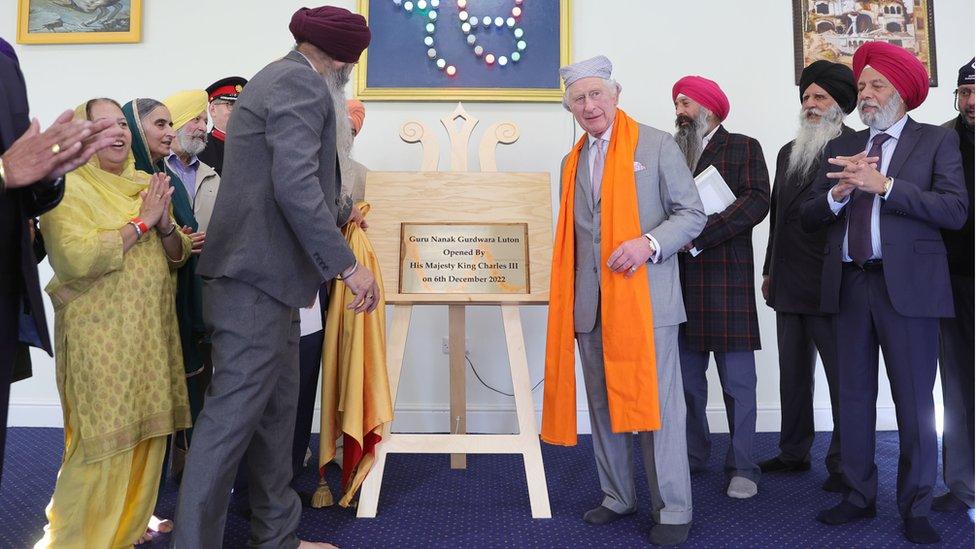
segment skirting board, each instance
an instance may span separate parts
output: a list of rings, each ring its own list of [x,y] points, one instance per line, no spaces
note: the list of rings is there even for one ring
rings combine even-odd
[[[449,417],[449,408],[446,404],[437,406],[402,404],[396,407],[396,418],[393,428],[393,432],[444,432],[452,423]],[[25,427],[63,427],[61,408],[58,403],[37,403],[11,401],[7,425]],[[467,422],[468,431],[472,433],[515,433],[516,420],[513,408],[505,406],[471,406],[468,411]],[[757,430],[761,432],[778,432],[780,424],[780,407],[768,406],[757,409]],[[728,433],[724,408],[720,406],[710,406],[707,411],[710,428],[714,433]],[[885,406],[877,409],[877,430],[897,430],[894,406]],[[818,407],[813,411],[817,430],[832,430],[830,407]],[[589,413],[581,408],[577,413],[580,434],[590,434]],[[316,409],[312,432],[318,432],[320,410]],[[941,406],[936,410],[937,426],[941,427]],[[541,418],[541,409],[536,409],[537,426]]]

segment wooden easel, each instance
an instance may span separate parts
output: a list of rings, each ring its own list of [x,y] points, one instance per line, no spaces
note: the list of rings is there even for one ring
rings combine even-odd
[[[422,172],[369,172],[366,199],[371,205],[369,235],[381,264],[387,302],[394,307],[387,354],[390,388],[394,406],[407,342],[412,310],[415,305],[447,305],[449,310],[450,398],[451,419],[450,434],[411,434],[391,433],[391,423],[386,424],[373,468],[362,484],[357,511],[358,518],[375,518],[386,458],[389,453],[451,453],[451,468],[466,469],[466,454],[519,454],[523,457],[532,518],[552,518],[533,406],[532,392],[519,309],[520,304],[548,304],[549,271],[552,248],[551,203],[549,175],[544,173],[498,173],[494,157],[497,143],[512,144],[519,138],[519,130],[513,123],[496,123],[489,127],[479,145],[480,172],[468,172],[468,143],[479,120],[467,114],[460,102],[452,113],[441,119],[451,139],[451,167],[449,172],[438,172],[439,148],[437,137],[420,122],[406,122],[401,128],[401,140],[422,145]],[[500,222],[528,222],[530,254],[530,294],[399,294],[400,222],[448,222],[452,221],[471,223]],[[515,434],[466,434],[466,404],[465,309],[467,305],[497,305],[501,312],[513,384],[519,432]],[[459,129],[455,121],[463,120]]]

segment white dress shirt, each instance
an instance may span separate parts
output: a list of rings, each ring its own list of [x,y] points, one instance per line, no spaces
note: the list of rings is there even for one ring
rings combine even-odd
[[[606,141],[604,145],[606,151],[609,151],[609,145],[613,127],[612,122],[609,128],[599,137],[595,137],[591,134],[588,134],[588,163],[591,185],[593,184],[595,159],[597,152],[597,141],[600,140]],[[649,258],[652,263],[658,263],[661,259],[661,255],[659,243],[649,232],[643,235],[648,239],[653,247],[653,251],[651,257]],[[606,162],[604,162],[604,172],[606,169]]]
[[[897,122],[882,132],[892,136],[881,145],[881,156],[878,168],[880,173],[886,175],[892,157],[908,118],[906,114]],[[870,230],[871,234],[872,254],[870,259],[882,259],[882,253],[880,226],[880,205],[881,195],[875,195],[873,199]],[[850,194],[842,202],[838,202],[833,199],[832,194],[828,191],[827,196],[828,203],[835,216],[850,202]],[[842,262],[852,262],[848,252],[848,237],[846,228],[842,248]],[[870,151],[873,138],[883,131],[871,128],[865,149],[866,153]],[[893,183],[883,198],[887,198],[894,186]]]

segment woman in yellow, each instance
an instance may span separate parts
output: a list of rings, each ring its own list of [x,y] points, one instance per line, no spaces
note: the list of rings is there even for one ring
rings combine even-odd
[[[41,229],[55,276],[46,288],[55,307],[56,374],[65,427],[64,457],[47,513],[48,525],[35,547],[72,547],[103,548],[129,547],[142,539],[156,501],[168,434],[191,426],[175,307],[175,270],[190,257],[191,240],[179,230],[168,211],[172,190],[165,174],[149,175],[135,170],[131,152],[132,136],[119,104],[109,99],[95,99],[78,108],[75,116],[92,120],[111,118],[124,129],[124,138],[66,176],[64,200],[41,219]]]

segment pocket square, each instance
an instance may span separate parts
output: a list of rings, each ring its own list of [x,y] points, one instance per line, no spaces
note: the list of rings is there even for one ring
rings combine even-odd
[[[635,161],[634,164],[634,172],[642,171],[646,169],[644,165],[639,162]]]

